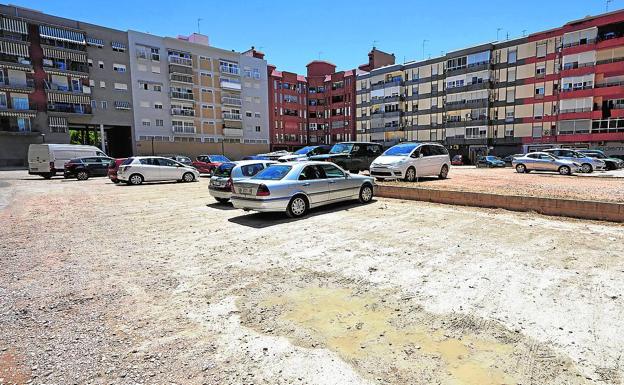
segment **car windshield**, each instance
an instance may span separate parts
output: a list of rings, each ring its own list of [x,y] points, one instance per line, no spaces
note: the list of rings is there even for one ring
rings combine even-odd
[[[490,161],[499,160],[499,158],[495,156],[486,156],[486,159]]]
[[[286,176],[292,168],[291,166],[281,165],[271,165],[254,176],[250,179],[269,180],[280,180]]]
[[[350,153],[353,147],[353,144],[347,144],[339,143],[334,145],[331,149],[329,153],[332,154]]]
[[[410,154],[418,145],[419,144],[402,144],[391,147],[382,154],[384,156],[406,156]]]
[[[212,162],[220,162],[218,163],[230,162],[230,160],[226,157],[222,155],[210,155],[209,157]]]
[[[233,163],[224,163],[217,167],[213,175],[219,177],[230,177],[231,175],[232,170],[235,166],[235,164]]]
[[[316,147],[313,146],[306,146],[294,152],[295,155],[304,155],[311,151]]]

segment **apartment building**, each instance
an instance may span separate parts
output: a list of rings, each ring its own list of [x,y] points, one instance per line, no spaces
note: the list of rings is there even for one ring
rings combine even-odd
[[[263,54],[253,49],[243,53],[216,48],[209,45],[207,36],[196,34],[174,38],[157,36],[129,30],[130,67],[134,110],[135,141],[137,154],[152,154],[181,153],[192,156],[209,153],[224,153],[235,158],[269,150],[267,67]]]
[[[358,139],[382,142],[388,145],[410,140],[443,142],[454,152],[471,158],[488,153],[503,155],[544,147],[565,146],[601,148],[612,153],[624,153],[624,120],[622,99],[624,95],[624,10],[571,22],[559,28],[508,41],[484,44],[448,53],[443,56],[423,61],[387,66],[358,75],[356,87],[356,131]]]
[[[114,85],[128,82],[128,74],[115,70],[112,62],[119,63],[119,68],[128,64],[128,54],[123,48],[127,43],[123,32],[49,15],[36,11],[14,6],[0,5],[1,25],[0,41],[0,165],[15,166],[25,165],[28,145],[32,143],[69,143],[71,134],[75,140],[106,146],[107,141],[111,144],[110,152],[119,156],[129,155],[131,151],[118,134],[119,129],[129,134],[131,128],[130,98],[127,87],[124,94],[111,93],[94,85],[103,82]],[[94,108],[94,99],[111,108]],[[113,108],[118,105],[126,107],[121,109]],[[93,66],[95,62],[103,64]]]
[[[336,71],[336,66],[330,62],[319,60],[312,61],[307,66],[306,76],[284,71],[278,71],[275,66],[269,66],[269,99],[271,148],[275,150],[283,149],[292,150],[310,144],[331,144],[342,141],[355,140],[355,80],[357,72],[394,63],[394,55],[373,48],[369,54],[369,62],[360,66],[358,70]]]

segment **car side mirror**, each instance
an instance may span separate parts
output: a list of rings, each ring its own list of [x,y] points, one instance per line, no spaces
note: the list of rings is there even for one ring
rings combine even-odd
[[[348,172],[345,172],[345,179],[349,179],[351,176],[350,172],[346,171]]]
[[[423,158],[424,156],[424,154],[423,153],[419,153],[419,158]]]

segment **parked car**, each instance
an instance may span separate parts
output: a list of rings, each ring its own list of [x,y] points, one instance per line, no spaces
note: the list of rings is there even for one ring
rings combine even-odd
[[[516,157],[521,157],[525,155],[523,154],[511,154],[513,155],[508,155],[503,158],[503,160],[506,164],[511,166],[513,161]]]
[[[284,212],[291,217],[302,217],[312,208],[331,203],[348,200],[357,199],[362,203],[370,202],[374,194],[374,179],[368,176],[351,174],[334,164],[320,161],[302,161],[275,164],[263,170],[251,178],[243,181],[233,183],[233,193],[231,199],[234,207],[246,210],[280,212]]]
[[[427,176],[437,176],[441,179],[446,178],[450,169],[451,161],[448,152],[444,146],[436,143],[428,143],[406,142],[391,147],[373,161],[370,167],[370,175],[379,180],[390,179],[404,179],[405,181],[412,182],[417,178]]]
[[[216,168],[210,180],[209,187],[209,192],[219,203],[224,203],[230,200],[232,193],[232,189],[233,183],[253,176],[270,165],[277,163],[273,161],[244,160],[246,161],[229,162],[223,163]]]
[[[357,173],[360,171],[368,170],[373,160],[383,153],[383,148],[380,143],[358,142],[342,142],[334,145],[327,154],[312,156],[308,159],[316,161],[329,161],[334,163],[346,170],[348,170],[352,173]]]
[[[212,174],[215,168],[226,162],[231,162],[228,158],[223,155],[217,155],[199,155],[196,160],[191,163],[201,174]]]
[[[624,167],[624,160],[607,156],[603,151],[599,150],[588,150],[585,149],[577,151],[587,156],[594,158],[599,159],[605,162],[607,170],[615,170]]]
[[[246,156],[241,159],[243,160],[271,160],[269,157],[265,156],[256,155],[252,155],[250,156]]]
[[[109,166],[114,162],[113,158],[101,156],[97,156],[93,157],[88,157],[72,159],[64,165],[64,178],[75,178],[79,180],[86,180],[92,177],[107,176]]]
[[[108,156],[98,148],[94,146],[65,144],[30,144],[28,152],[29,175],[39,175],[48,180],[58,172],[64,172],[64,165],[69,161],[76,158],[103,156]]]
[[[533,152],[520,157],[513,158],[512,164],[518,173],[527,173],[534,170],[539,171],[550,171],[557,172],[562,175],[569,175],[581,171],[582,167],[580,163],[567,159],[559,158],[550,153],[544,152]]]
[[[275,151],[267,153],[259,154],[256,155],[259,156],[264,157],[269,160],[277,160],[281,157],[290,154],[290,152],[283,150],[278,150],[280,151]]]
[[[199,172],[192,166],[186,165],[166,157],[152,156],[138,156],[126,159],[119,167],[117,174],[119,181],[134,185],[139,185],[144,182],[159,181],[180,181],[189,182],[196,181],[199,177]]]
[[[182,155],[162,155],[162,157],[170,158],[171,159],[183,164],[190,166],[192,165],[192,161],[190,157]]]
[[[111,164],[108,169],[108,176],[110,180],[114,183],[119,183],[117,176],[118,169],[119,167],[127,158],[116,158]]]
[[[557,158],[570,160],[581,164],[581,172],[586,173],[591,173],[596,170],[605,170],[606,166],[605,162],[599,159],[593,158],[585,155],[577,151],[570,149],[557,148],[553,149],[547,149],[542,151],[553,155],[557,157]]]
[[[482,156],[477,159],[476,163],[476,167],[480,168],[481,167],[495,168],[496,167],[504,167],[506,166],[505,161],[498,157],[490,155],[486,156]]]
[[[308,160],[309,157],[316,155],[320,155],[327,154],[331,150],[332,146],[326,145],[319,146],[306,146],[301,148],[289,155],[285,155],[279,158],[278,161],[283,162],[291,162],[297,160]]]
[[[464,164],[463,155],[454,155],[451,160],[451,165],[462,165]]]

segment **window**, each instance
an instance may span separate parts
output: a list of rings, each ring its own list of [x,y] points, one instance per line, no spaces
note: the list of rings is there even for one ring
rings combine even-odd
[[[258,112],[254,112],[256,113],[254,114],[255,118],[260,118],[261,116],[262,115]]]
[[[147,101],[140,101],[139,106],[140,104],[140,107],[148,108],[150,107],[150,103]]]
[[[101,101],[101,108],[103,109],[107,109],[107,101]]]
[[[150,126],[150,120],[148,119],[142,119],[142,126]]]
[[[160,61],[159,48],[150,48],[150,54],[151,60],[156,61]]]
[[[506,101],[509,102],[514,102],[515,100],[515,89],[509,89],[511,90],[507,90],[506,95]]]
[[[538,65],[536,68],[536,76],[542,78],[546,75],[545,74],[546,69],[544,65]]]
[[[252,112],[248,111],[247,110],[245,114],[246,116],[247,117],[252,117]]]
[[[89,67],[93,67],[93,61],[92,59],[88,59],[87,62]]]
[[[516,68],[514,67],[515,68],[510,68],[508,69],[507,80],[510,82],[515,82],[516,80]]]
[[[113,63],[113,71],[121,73],[126,72],[126,66],[122,64]]]
[[[116,90],[123,91],[127,91],[127,84],[125,83],[114,83],[114,89]]]
[[[543,104],[539,103],[540,104],[534,104],[534,118],[537,119],[541,119],[543,116],[544,108]]]
[[[162,86],[160,85],[154,85],[153,88],[153,90],[157,92],[161,92],[162,88]]]
[[[539,44],[537,45],[536,54],[537,58],[544,58],[546,55],[546,43],[542,43],[544,44]]]
[[[13,109],[18,110],[28,110],[29,108],[28,96],[18,96],[17,95],[11,97]]]
[[[511,63],[516,63],[517,59],[517,50],[510,50],[508,53],[508,63],[513,64]]]
[[[164,120],[162,119],[156,119],[155,121],[155,125],[159,127],[165,126],[164,125]]]
[[[532,137],[535,138],[542,137],[543,129],[544,128],[540,125],[538,126],[533,126],[532,131]]]
[[[344,178],[344,173],[339,169],[335,166],[330,164],[322,165],[321,164],[321,168],[324,172],[326,177],[329,178]]]
[[[106,88],[106,84],[105,81],[100,81],[100,88]]]
[[[255,126],[255,131],[257,132],[261,132],[261,126]]]
[[[0,93],[0,108],[8,108],[6,93]]]
[[[539,98],[539,97],[543,97],[545,93],[545,90],[544,86],[536,86],[535,91],[535,96]]]
[[[148,90],[148,83],[141,83],[141,88],[142,86],[143,90]]]
[[[152,66],[152,72],[155,73],[159,73],[157,74],[161,73],[161,71],[160,66]]]
[[[98,61],[99,68],[102,69],[104,68],[104,62],[102,61]]]
[[[161,103],[156,102],[155,104],[154,102],[154,108],[156,109],[160,109],[162,110],[163,108],[163,104]]]

